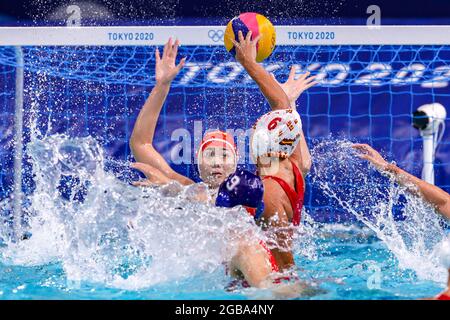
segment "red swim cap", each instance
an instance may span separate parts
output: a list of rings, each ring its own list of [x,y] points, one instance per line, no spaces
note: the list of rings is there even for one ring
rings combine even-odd
[[[221,147],[232,151],[236,162],[237,162],[237,149],[233,137],[225,132],[218,130],[214,131],[205,133],[197,152],[197,156],[198,164],[200,163],[200,158],[201,154],[206,148],[211,147]]]

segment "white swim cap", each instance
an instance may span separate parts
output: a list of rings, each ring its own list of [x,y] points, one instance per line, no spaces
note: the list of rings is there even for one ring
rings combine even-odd
[[[443,240],[441,244],[439,245],[438,252],[440,259],[441,264],[447,269],[450,269],[450,237],[447,237],[447,238]]]
[[[254,160],[258,157],[263,156],[287,158],[292,154],[300,140],[302,127],[302,124],[300,116],[297,111],[290,109],[284,109],[268,112],[258,119],[253,128],[255,130],[251,140],[251,150]]]

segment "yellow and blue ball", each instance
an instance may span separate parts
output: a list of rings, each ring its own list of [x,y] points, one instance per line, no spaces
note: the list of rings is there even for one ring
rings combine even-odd
[[[252,32],[252,39],[256,38],[258,35],[262,35],[257,44],[257,52],[256,61],[261,62],[270,56],[275,46],[276,38],[276,34],[275,29],[271,22],[267,18],[260,14],[249,12],[240,14],[238,17],[233,18],[227,25],[225,32],[224,39],[225,47],[231,54],[235,55],[235,48],[232,40],[239,41],[238,32],[242,31],[244,38],[251,29]]]

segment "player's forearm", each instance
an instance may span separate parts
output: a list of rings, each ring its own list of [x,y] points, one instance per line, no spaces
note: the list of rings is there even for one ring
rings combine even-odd
[[[398,182],[402,185],[406,185],[411,184],[415,186],[418,190],[424,199],[436,207],[437,210],[444,216],[450,220],[450,195],[438,187],[420,179],[410,174],[393,164],[389,164],[386,169],[386,171],[391,172],[395,177]]]
[[[294,152],[296,152],[300,153],[301,159],[301,168],[303,175],[306,175],[310,171],[312,163],[310,152],[303,132],[301,132],[301,137],[299,143],[299,144]]]
[[[279,84],[270,75],[261,65],[252,61],[242,62],[242,65],[250,76],[257,84],[273,110],[290,108],[290,102],[286,94]]]
[[[147,99],[139,114],[134,127],[130,142],[132,144],[152,144],[156,127],[157,121],[163,105],[166,99],[169,92],[170,86],[169,84],[159,84],[157,83],[153,89],[150,95]]]

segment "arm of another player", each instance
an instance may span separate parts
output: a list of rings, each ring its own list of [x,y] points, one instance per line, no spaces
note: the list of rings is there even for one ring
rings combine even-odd
[[[241,31],[238,31],[239,42],[232,40],[236,49],[236,59],[244,68],[250,76],[257,84],[273,110],[278,109],[286,109],[290,107],[289,101],[285,93],[275,79],[273,79],[267,71],[261,65],[256,62],[256,46],[260,36],[258,36],[253,42],[251,39],[252,32],[248,31],[245,40]]]
[[[256,242],[250,242],[247,240],[241,240],[238,246],[237,253],[233,258],[230,264],[230,270],[236,269],[240,271],[250,286],[258,288],[266,288],[270,286],[272,282],[271,278],[272,270],[269,260],[268,254],[262,246],[262,245]]]
[[[286,94],[290,102],[290,107],[296,111],[296,102],[302,93],[311,87],[319,83],[315,81],[316,76],[310,76],[310,72],[307,72],[298,77],[298,79],[295,79],[297,68],[294,64],[291,68],[288,79],[285,83],[279,83],[279,84]],[[296,148],[291,156],[291,160],[292,160],[296,163],[298,167],[302,172],[303,176],[309,173],[312,163],[310,154],[303,131],[302,129],[300,141]],[[278,82],[273,74],[271,74],[274,80]]]
[[[372,163],[377,170],[381,172],[390,172],[400,184],[405,185],[411,184],[415,186],[425,200],[434,205],[439,213],[448,219],[450,219],[450,195],[443,190],[436,186],[426,182],[410,174],[396,166],[395,164],[389,163],[375,150],[370,146],[366,144],[354,144],[353,147],[354,148],[361,152],[359,157]],[[414,192],[416,190],[410,190]]]
[[[169,183],[174,180],[172,180],[159,170],[150,165],[145,163],[136,162],[131,164],[131,167],[140,171],[146,176],[146,180],[133,182],[132,184],[135,186],[145,186],[160,185],[164,185]]]
[[[164,47],[162,58],[157,48],[155,54],[156,64],[155,68],[156,78],[156,84],[140,112],[136,121],[130,141],[130,148],[137,162],[148,164],[161,171],[164,175],[185,185],[191,184],[194,182],[186,177],[175,172],[161,155],[153,146],[153,141],[156,125],[160,112],[168,94],[170,87],[172,81],[183,67],[186,59],[184,57],[177,66],[175,63],[176,57],[179,44],[178,40],[173,43],[171,37]]]
[[[261,220],[262,227],[267,230],[270,230],[269,234],[272,242],[274,243],[269,243],[270,247],[276,246],[271,250],[277,262],[281,272],[285,271],[295,265],[292,250],[292,246],[293,230],[285,209],[278,196],[274,196],[280,193],[278,185],[273,181],[269,179],[264,180],[264,211]]]

